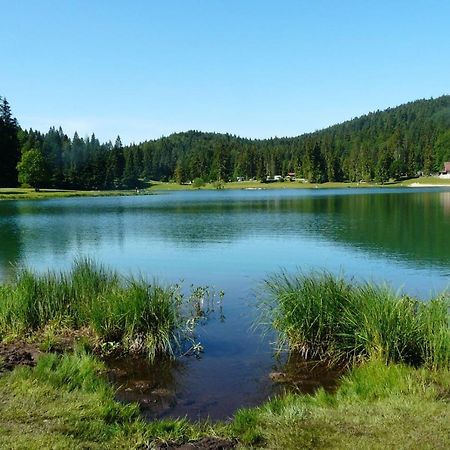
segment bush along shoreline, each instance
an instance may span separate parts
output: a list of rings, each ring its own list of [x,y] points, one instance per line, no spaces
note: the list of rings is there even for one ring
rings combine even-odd
[[[151,361],[160,356],[174,357],[178,355],[201,351],[201,344],[195,341],[195,328],[199,321],[203,321],[214,307],[215,292],[207,287],[192,287],[190,296],[182,294],[180,285],[166,286],[156,283],[150,283],[144,278],[125,278],[87,258],[75,261],[70,271],[38,274],[27,269],[19,269],[13,282],[0,286],[0,341],[12,341],[22,339],[35,339],[45,348],[50,350],[55,342],[65,337],[83,339],[99,353],[119,352],[145,354]],[[220,303],[224,296],[220,293]]]
[[[20,367],[0,375],[0,448],[165,448],[214,448],[321,449],[450,448],[450,360],[449,299],[447,293],[426,303],[394,292],[386,286],[350,282],[323,272],[308,275],[277,274],[266,281],[264,294],[259,304],[261,314],[260,323],[279,334],[278,348],[330,364],[346,364],[348,370],[333,393],[320,389],[313,395],[290,393],[272,399],[259,407],[240,409],[228,421],[213,423],[207,420],[193,422],[183,419],[143,421],[136,404],[123,405],[115,400],[113,387],[103,377],[106,367],[91,352],[91,345],[82,340],[64,354],[47,353],[40,357],[35,367]],[[26,271],[19,273],[15,282],[1,286],[0,328],[2,340],[34,335],[52,324],[90,328],[93,337],[115,343],[129,351],[137,340],[150,358],[161,353],[174,354],[182,334],[177,326],[189,316],[197,321],[205,314],[203,288],[194,289],[189,301],[166,289],[124,279],[88,261],[79,261],[69,273],[36,275]],[[157,329],[149,327],[155,321],[159,323]],[[137,310],[142,314],[143,320],[136,318]],[[105,304],[106,299],[113,299],[110,306]]]
[[[306,359],[316,359],[330,363],[351,365],[370,360],[380,360],[386,364],[403,363],[416,367],[423,366],[430,369],[450,368],[450,335],[449,322],[450,298],[448,293],[426,302],[395,293],[389,286],[350,282],[341,277],[324,272],[290,275],[284,273],[275,275],[265,281],[265,294],[259,304],[261,325],[275,329],[278,334],[278,348],[300,353]]]

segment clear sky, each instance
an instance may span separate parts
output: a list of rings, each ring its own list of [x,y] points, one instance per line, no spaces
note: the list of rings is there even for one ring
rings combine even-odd
[[[0,0],[0,95],[7,97],[21,125],[45,131],[52,125],[61,126],[71,136],[76,129],[83,136],[94,132],[102,140],[113,140],[118,133],[125,144],[191,129],[232,133],[248,137],[294,136],[369,112],[420,98],[436,97],[450,92],[450,0],[392,0],[178,0],[142,1],[90,0]]]

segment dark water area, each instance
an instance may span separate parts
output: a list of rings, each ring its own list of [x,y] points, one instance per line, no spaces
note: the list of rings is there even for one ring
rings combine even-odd
[[[289,392],[312,394],[320,387],[330,392],[336,388],[343,370],[332,369],[315,361],[306,361],[293,357],[288,360],[284,357],[272,366],[272,371],[258,370],[258,361],[248,361],[247,365],[238,368],[235,377],[226,374],[230,363],[219,360],[198,372],[194,365],[200,362],[187,359],[175,360],[161,360],[151,364],[143,358],[129,357],[106,360],[109,371],[108,377],[117,389],[117,398],[123,402],[137,402],[140,406],[143,415],[148,419],[171,417],[187,417],[193,420],[208,418],[212,420],[227,420],[238,408],[258,406],[268,399]],[[203,383],[192,382],[193,377],[202,377]]]
[[[306,390],[322,385],[331,389],[337,374],[311,371],[309,366],[296,362],[296,369],[285,367],[286,361],[274,358],[273,336],[262,336],[260,330],[255,330],[257,292],[266,276],[283,269],[288,271],[324,269],[360,280],[390,283],[394,288],[427,300],[450,286],[450,190],[443,188],[417,189],[364,189],[260,191],[205,191],[162,193],[158,195],[123,197],[53,199],[38,201],[0,201],[0,282],[12,277],[14,264],[29,266],[39,271],[68,269],[76,256],[90,256],[126,275],[140,275],[166,283],[182,283],[187,290],[191,283],[225,291],[223,302],[224,321],[215,313],[199,328],[197,338],[205,350],[201,358],[182,357],[176,363],[162,362],[151,365],[140,360],[127,359],[113,364],[112,378],[119,388],[118,395],[122,400],[139,400],[147,417],[180,416],[226,418],[238,407],[256,405],[288,386]],[[272,373],[286,373],[284,381]]]

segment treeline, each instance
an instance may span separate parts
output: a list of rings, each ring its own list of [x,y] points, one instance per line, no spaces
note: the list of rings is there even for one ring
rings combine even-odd
[[[430,174],[438,172],[450,158],[450,96],[443,96],[436,99],[415,101],[395,108],[374,112],[320,131],[291,138],[277,138],[261,140],[246,139],[228,134],[209,133],[190,131],[123,147],[119,136],[114,143],[100,143],[95,136],[80,138],[77,133],[71,139],[60,129],[52,128],[45,134],[32,130],[21,130],[13,116],[5,99],[2,104],[0,127],[1,156],[0,184],[12,186],[19,181],[40,187],[60,187],[82,189],[104,189],[133,188],[149,180],[174,180],[181,183],[197,178],[228,181],[238,177],[262,179],[291,172],[312,182],[374,180],[382,182],[392,179],[415,176],[419,173]]]

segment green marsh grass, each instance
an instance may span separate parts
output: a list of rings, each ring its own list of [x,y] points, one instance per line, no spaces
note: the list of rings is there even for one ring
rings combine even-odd
[[[354,368],[343,378],[337,391],[331,394],[319,389],[314,395],[300,395],[292,393],[273,399],[258,408],[238,410],[230,426],[231,433],[247,448],[291,449],[310,448],[330,449],[373,448],[448,448],[450,441],[450,371],[443,369],[436,371],[399,364],[386,365],[384,361],[372,360]]]
[[[138,404],[122,404],[114,399],[115,391],[102,375],[106,370],[104,364],[91,355],[78,348],[74,353],[61,355],[51,354],[43,355],[35,367],[20,367],[9,373],[0,376],[0,448],[23,448],[30,449],[53,448],[93,449],[114,448],[126,449],[135,448],[154,448],[153,443],[157,442],[194,440],[214,433],[209,423],[191,424],[185,419],[164,420],[147,423],[141,418]]]
[[[425,365],[431,368],[448,368],[450,355],[449,298],[445,295],[427,302],[423,302],[404,295],[397,294],[388,286],[352,282],[325,272],[290,275],[283,273],[274,276],[266,281],[266,294],[260,302],[261,316],[261,323],[274,328],[279,334],[279,348],[288,348],[292,351],[298,351],[304,358],[325,360],[336,363],[353,363],[373,359],[382,360],[386,363],[406,363],[416,366]]]
[[[135,279],[123,279],[116,273],[87,259],[82,259],[75,262],[71,270],[67,272],[37,274],[26,269],[18,271],[15,281],[0,288],[0,339],[26,337],[38,332],[45,332],[51,346],[51,331],[58,328],[75,329],[87,328],[91,332],[104,344],[132,352],[145,352],[152,359],[161,353],[172,357],[185,340],[192,337],[192,324],[196,320],[186,313],[189,309],[185,304],[188,300],[182,295],[178,286],[163,286],[156,283],[150,283],[143,278]]]

